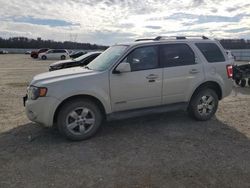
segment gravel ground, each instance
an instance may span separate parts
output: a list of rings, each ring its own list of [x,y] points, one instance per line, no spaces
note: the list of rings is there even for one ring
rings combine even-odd
[[[34,60],[24,55],[0,55],[0,168],[0,187],[74,187],[154,187],[250,187],[250,87],[242,88],[236,87],[230,96],[221,101],[218,112],[212,120],[205,122],[198,122],[189,118],[185,112],[175,112],[132,119],[105,123],[96,136],[89,140],[81,142],[71,142],[64,139],[55,130],[43,128],[36,124],[29,122],[24,113],[21,97],[25,94],[26,86],[35,74],[46,71],[51,61],[42,61]]]

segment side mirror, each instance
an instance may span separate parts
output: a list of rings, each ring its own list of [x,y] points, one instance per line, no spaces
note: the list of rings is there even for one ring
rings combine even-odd
[[[120,73],[131,72],[131,68],[130,64],[126,62],[123,62],[119,64],[116,68],[114,73]]]

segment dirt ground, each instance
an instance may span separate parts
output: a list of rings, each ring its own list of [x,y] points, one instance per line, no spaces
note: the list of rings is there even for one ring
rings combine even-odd
[[[39,125],[32,123],[26,118],[21,98],[25,94],[26,86],[35,74],[46,71],[51,61],[42,61],[32,60],[28,55],[0,55],[0,187],[33,187],[120,187],[172,187],[250,187],[250,87],[242,88],[236,87],[230,96],[221,101],[218,111],[213,119],[207,122],[198,122],[189,118],[185,112],[175,112],[132,119],[105,123],[96,136],[89,140],[81,142],[70,142],[61,137],[57,131],[40,127]]]

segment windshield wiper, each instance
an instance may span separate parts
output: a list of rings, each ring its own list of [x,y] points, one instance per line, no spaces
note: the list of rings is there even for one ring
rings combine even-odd
[[[87,66],[88,65],[84,66],[85,69],[92,70]]]

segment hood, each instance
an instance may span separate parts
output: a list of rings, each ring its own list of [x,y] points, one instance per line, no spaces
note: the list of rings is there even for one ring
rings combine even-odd
[[[50,63],[50,67],[57,66],[57,65],[61,65],[69,63],[71,63],[76,62],[74,60],[70,59],[66,60],[64,60],[55,62],[51,64]]]
[[[50,72],[42,73],[35,76],[30,84],[33,85],[37,83],[38,82],[44,81],[48,81],[54,79],[64,78],[72,76],[81,75],[81,76],[86,74],[87,75],[89,74],[87,73],[92,73],[95,71],[87,69],[86,69],[82,67],[75,67],[73,68],[63,69]]]

